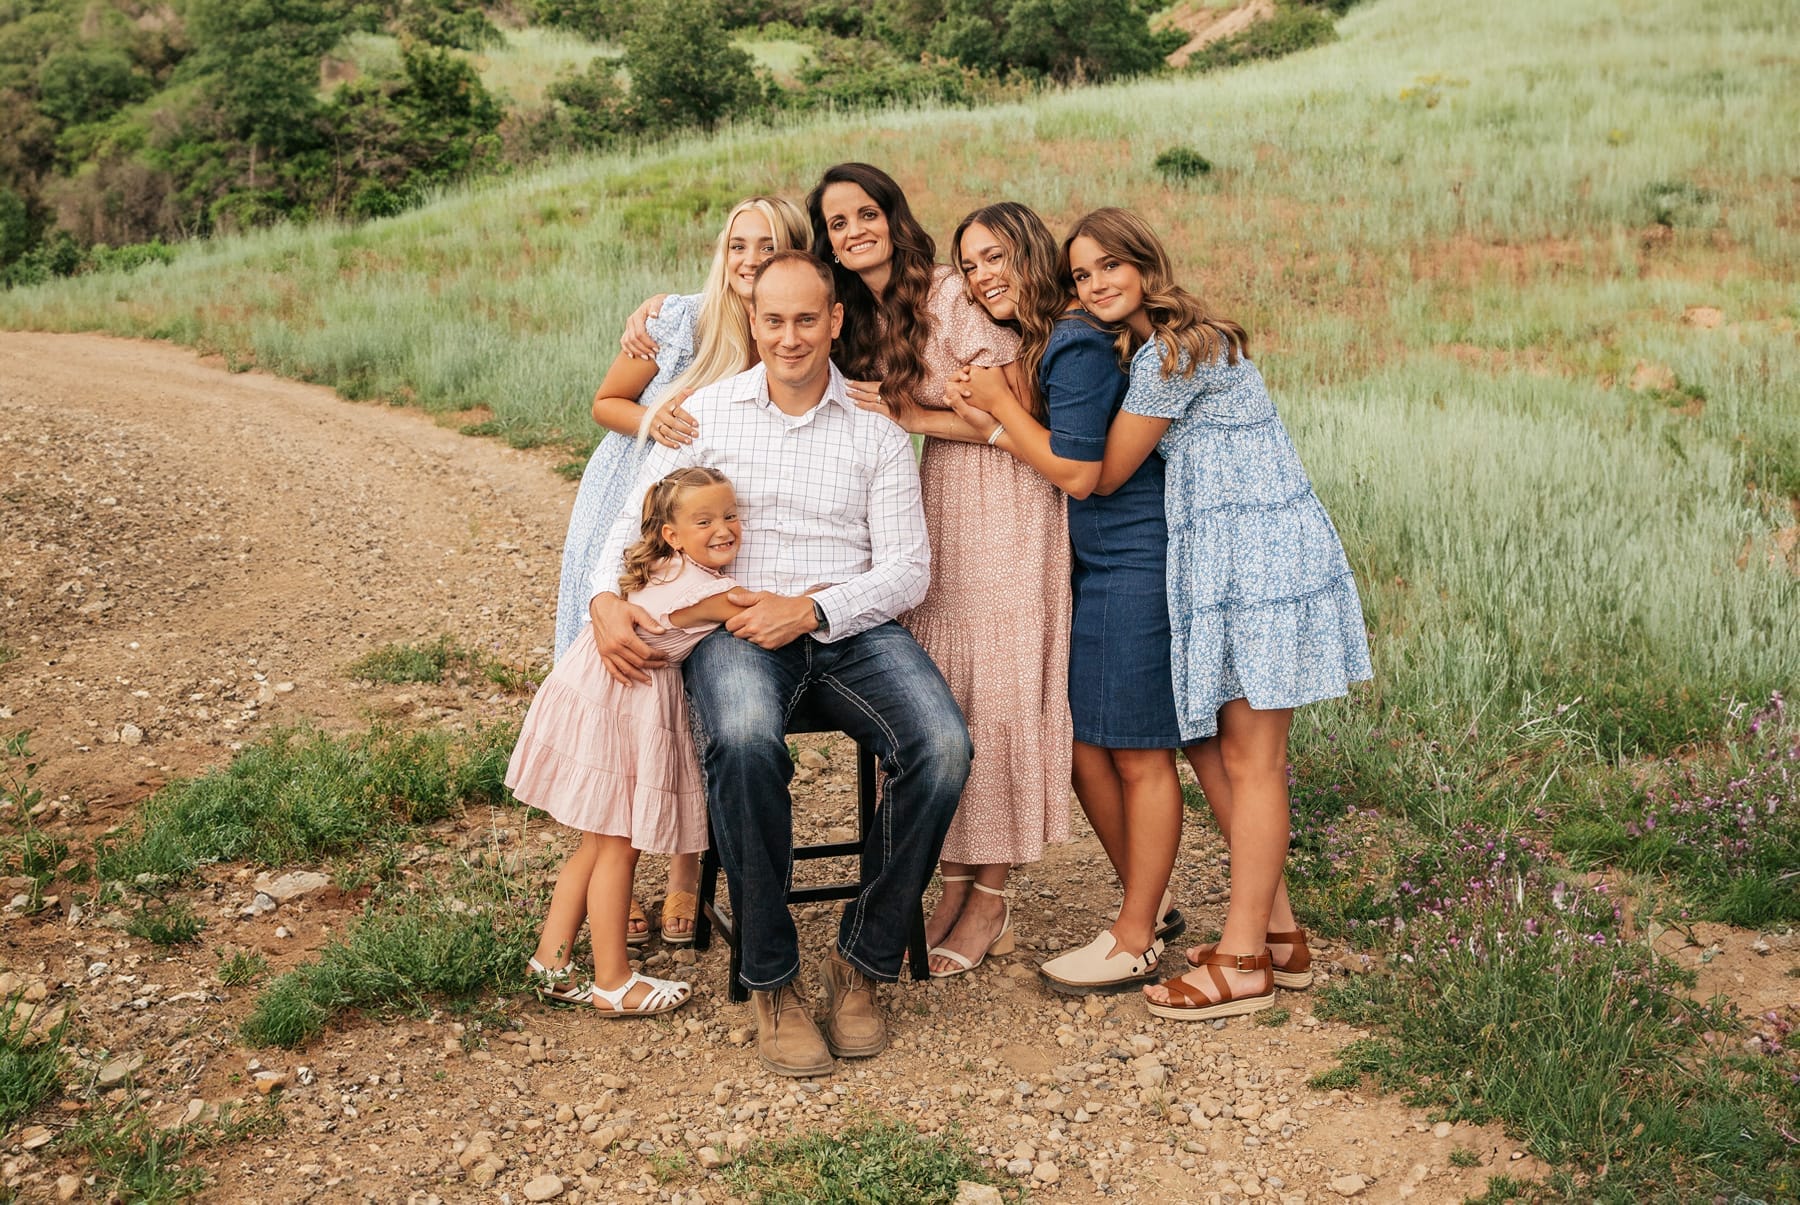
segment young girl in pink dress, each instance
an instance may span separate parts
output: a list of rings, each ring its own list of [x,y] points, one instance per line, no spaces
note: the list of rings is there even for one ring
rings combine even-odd
[[[625,552],[621,594],[650,613],[665,630],[642,638],[669,658],[647,684],[619,684],[606,673],[592,638],[578,639],[541,686],[525,720],[504,781],[517,797],[583,834],[559,875],[531,969],[540,998],[569,1003],[590,1003],[608,1017],[657,1015],[678,1008],[692,996],[689,983],[657,979],[631,970],[625,940],[633,874],[641,851],[672,855],[704,851],[707,841],[705,794],[690,731],[679,663],[707,633],[741,609],[724,598],[738,584],[722,573],[738,551],[742,534],[733,487],[716,469],[692,466],[669,474],[646,493],[640,539]],[[595,960],[592,980],[572,989],[572,949],[585,913]]]

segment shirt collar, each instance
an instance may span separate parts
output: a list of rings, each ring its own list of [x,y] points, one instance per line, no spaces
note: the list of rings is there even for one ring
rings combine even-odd
[[[738,400],[752,402],[765,409],[774,408],[769,394],[766,364],[760,363],[746,372],[746,388],[741,391]],[[821,402],[833,402],[854,415],[859,409],[848,393],[845,378],[833,360],[828,362],[828,384]]]

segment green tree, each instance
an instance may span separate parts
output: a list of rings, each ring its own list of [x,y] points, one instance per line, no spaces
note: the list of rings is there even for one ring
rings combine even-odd
[[[977,69],[993,72],[1013,70],[1064,81],[1079,77],[1100,80],[1155,71],[1164,56],[1181,43],[1180,31],[1152,32],[1147,19],[1156,6],[1148,0],[946,0],[943,18],[931,35],[927,48]]]
[[[590,61],[585,71],[568,75],[558,80],[547,89],[546,95],[556,106],[554,128],[547,132],[552,139],[578,149],[595,150],[610,146],[623,136],[635,131],[638,125],[635,112],[630,107],[626,91],[619,81],[616,63],[602,57]]]
[[[652,0],[643,7],[638,24],[626,35],[624,64],[632,80],[631,95],[641,119],[652,128],[695,126],[712,128],[724,117],[760,103],[763,95],[748,54],[734,46],[721,20],[716,0]]]
[[[339,90],[327,116],[336,150],[337,175],[328,203],[362,217],[385,216],[415,202],[425,190],[491,166],[498,156],[497,128],[503,113],[468,60],[445,51],[409,47],[402,52],[402,76],[359,80]]]
[[[190,67],[208,80],[208,93],[219,106],[231,134],[276,153],[290,153],[318,142],[318,71],[320,58],[338,42],[346,29],[338,5],[324,0],[190,0],[186,22],[195,47]]]
[[[537,23],[569,29],[595,41],[611,41],[623,35],[630,26],[637,7],[629,0],[534,0],[532,10]]]
[[[39,111],[64,126],[96,121],[149,94],[152,83],[135,72],[132,61],[121,49],[77,46],[58,50],[47,57],[39,69],[37,83]]]

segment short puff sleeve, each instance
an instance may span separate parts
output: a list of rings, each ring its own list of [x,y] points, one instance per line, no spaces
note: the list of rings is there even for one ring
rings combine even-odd
[[[684,370],[695,354],[697,338],[697,326],[702,294],[683,295],[675,294],[665,298],[657,315],[646,320],[646,331],[659,345],[657,359],[658,367],[673,376]]]
[[[1020,352],[1020,338],[1017,333],[994,322],[984,308],[967,295],[960,276],[953,270],[945,268],[934,282],[927,303],[934,323],[934,338],[938,340],[948,360],[958,366],[1000,367],[1015,362]]]
[[[644,608],[660,626],[673,627],[670,618],[672,614],[702,602],[709,598],[741,587],[734,579],[724,574],[715,574],[683,558],[680,569],[668,578],[655,580],[629,597],[628,601]],[[717,624],[707,623],[696,627],[711,628]]]
[[[1104,458],[1107,432],[1112,416],[1112,402],[1117,398],[1121,375],[1111,337],[1081,316],[1060,318],[1039,365],[1038,379],[1045,396],[1052,452],[1061,459],[1098,462]]]
[[[1236,374],[1223,346],[1212,362],[1195,368],[1186,350],[1177,349],[1174,373],[1165,376],[1163,370],[1163,351],[1169,345],[1160,335],[1147,341],[1132,357],[1130,382],[1122,407],[1125,412],[1143,417],[1176,420],[1187,414],[1207,391],[1228,386]]]

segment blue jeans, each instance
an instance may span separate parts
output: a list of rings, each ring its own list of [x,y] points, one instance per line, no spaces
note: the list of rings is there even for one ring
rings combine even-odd
[[[779,649],[766,650],[720,629],[703,638],[683,666],[707,785],[712,828],[740,935],[741,979],[752,990],[770,990],[793,980],[800,970],[797,933],[786,901],[793,865],[791,778],[795,769],[786,744],[786,724],[798,705],[871,748],[886,774],[870,832],[864,832],[861,892],[845,906],[838,941],[839,954],[873,980],[897,980],[910,928],[968,775],[972,750],[964,718],[935,665],[905,629],[892,621],[829,645],[804,636]]]

